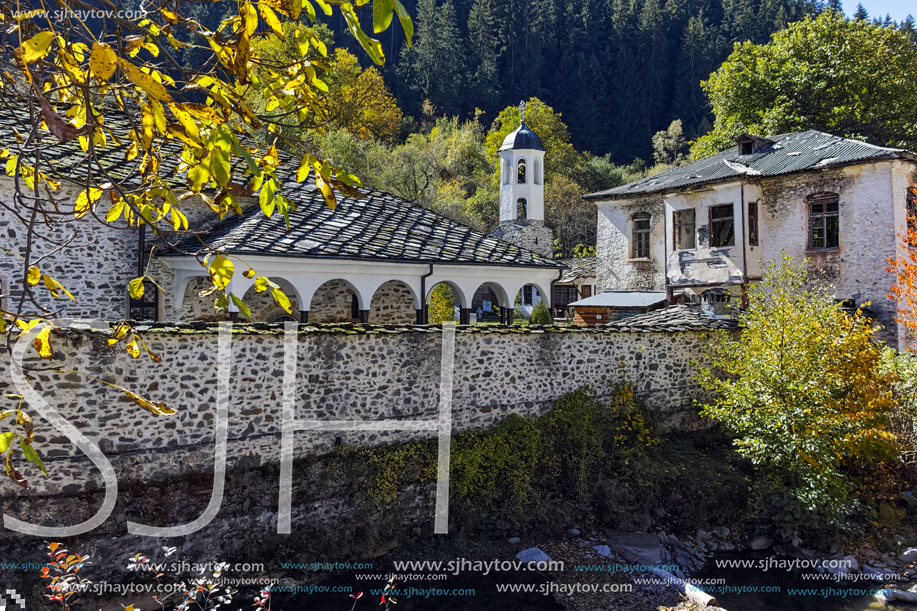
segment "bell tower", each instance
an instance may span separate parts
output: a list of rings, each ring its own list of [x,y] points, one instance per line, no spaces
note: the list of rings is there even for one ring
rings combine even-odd
[[[521,121],[518,128],[506,136],[498,152],[500,159],[500,225],[491,232],[494,236],[543,255],[549,258],[553,258],[553,232],[544,225],[544,161],[545,151],[539,136],[525,124],[525,101],[520,106]]]

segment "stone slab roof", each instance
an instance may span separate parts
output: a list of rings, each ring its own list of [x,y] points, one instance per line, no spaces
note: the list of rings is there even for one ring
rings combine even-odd
[[[608,200],[621,199],[713,183],[734,180],[743,176],[775,176],[871,161],[905,158],[917,161],[915,154],[905,150],[878,146],[813,130],[769,137],[770,144],[752,154],[740,156],[739,145],[686,165],[624,185],[583,196],[591,200]]]
[[[569,268],[557,283],[559,284],[570,283],[579,278],[592,278],[596,277],[596,257],[577,257],[563,259],[559,260]]]
[[[714,318],[703,313],[699,305],[686,305],[680,304],[610,323],[605,326],[633,330],[640,330],[650,332],[693,331],[725,330],[738,328],[738,321],[734,318]]]
[[[266,219],[256,205],[241,217],[231,214],[200,237],[208,245],[225,253],[290,257],[346,259],[353,260],[564,268],[563,264],[476,230],[394,195],[371,189],[360,189],[366,196],[360,200],[339,195],[336,211],[327,208],[311,174],[308,182],[296,183],[295,178],[298,161],[281,152],[282,166],[278,169],[277,177],[285,187],[283,192],[297,207],[290,214],[290,227],[288,231],[281,213]],[[46,159],[53,159],[56,178],[80,181],[80,176],[70,174],[82,164],[86,156],[75,139],[64,146],[50,134],[44,133],[48,145]],[[100,164],[114,179],[134,183],[141,156],[130,162],[125,161],[126,141],[119,145],[109,141],[107,147],[100,152]],[[29,134],[27,114],[10,112],[0,106],[0,142]],[[124,117],[112,112],[105,117],[106,125],[119,133],[127,133],[130,127]],[[165,156],[163,176],[170,176],[168,164],[171,158],[177,166],[182,151],[179,142],[166,141],[165,148],[173,147],[175,154]],[[202,246],[197,236],[190,236],[178,243],[184,252],[198,252]],[[162,252],[159,256],[176,256],[180,252]]]

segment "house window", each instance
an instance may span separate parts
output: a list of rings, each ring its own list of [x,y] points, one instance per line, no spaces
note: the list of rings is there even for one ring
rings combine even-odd
[[[566,309],[567,305],[579,299],[576,287],[572,285],[554,285],[554,296],[553,303],[556,311],[560,312]]]
[[[754,150],[754,142],[750,140],[740,142],[739,146],[740,150],[740,155],[749,155],[753,154]]]
[[[524,285],[522,289],[522,305],[533,305],[533,289],[532,285]]]
[[[536,158],[534,161],[534,176],[533,180],[534,184],[541,184],[541,160]]]
[[[733,205],[731,204],[712,206],[710,209],[710,247],[719,247],[734,246],[735,242],[734,220]]]
[[[635,259],[648,259],[650,255],[650,214],[640,214],[634,216],[632,222],[632,251],[631,256]]]
[[[521,198],[517,200],[517,219],[523,220],[527,219],[527,202],[525,198]]]
[[[752,246],[758,246],[759,242],[758,217],[758,206],[757,202],[748,202],[748,243]]]
[[[675,211],[673,214],[675,250],[690,250],[696,248],[695,215],[695,209],[691,209]]]
[[[906,201],[907,227],[913,231],[917,231],[917,188],[909,188]]]
[[[159,310],[159,290],[155,283],[150,280],[144,280],[143,285],[144,289],[143,294],[139,299],[129,298],[129,306],[128,319],[136,321],[157,321]]]
[[[510,183],[511,165],[509,160],[505,160],[503,165],[502,180],[502,184],[507,185]]]
[[[813,250],[835,249],[839,247],[839,211],[837,194],[831,193],[821,193],[807,197],[809,217],[809,238],[808,249]]]
[[[582,296],[583,298],[587,298],[592,296],[592,286],[590,285],[583,285],[582,288]]]
[[[519,159],[517,167],[517,182],[520,184],[526,183],[526,163],[524,159]]]

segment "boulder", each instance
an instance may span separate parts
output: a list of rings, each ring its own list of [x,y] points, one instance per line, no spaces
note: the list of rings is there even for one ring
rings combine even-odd
[[[902,552],[899,556],[899,560],[903,563],[910,563],[917,562],[917,548],[909,548]]]
[[[551,557],[543,551],[536,547],[529,548],[518,553],[515,558],[523,562],[548,562],[552,561]]]
[[[714,534],[718,537],[722,539],[728,537],[731,533],[730,528],[723,526],[718,526],[714,528]]]
[[[521,542],[521,539],[518,537],[510,537],[507,541],[508,543],[513,544],[517,544]]]
[[[580,530],[575,528],[573,528],[568,531],[570,535],[575,536],[581,535],[580,534]]]
[[[773,545],[773,540],[766,536],[760,536],[751,541],[750,548],[756,551],[765,550],[769,548]]]
[[[606,557],[611,557],[611,551],[608,545],[598,545],[592,548],[601,556]]]

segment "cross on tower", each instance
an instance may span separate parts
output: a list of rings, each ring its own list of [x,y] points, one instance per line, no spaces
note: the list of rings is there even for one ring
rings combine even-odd
[[[524,121],[525,112],[527,105],[525,101],[521,101],[519,105],[519,107],[521,115],[521,121]]]

